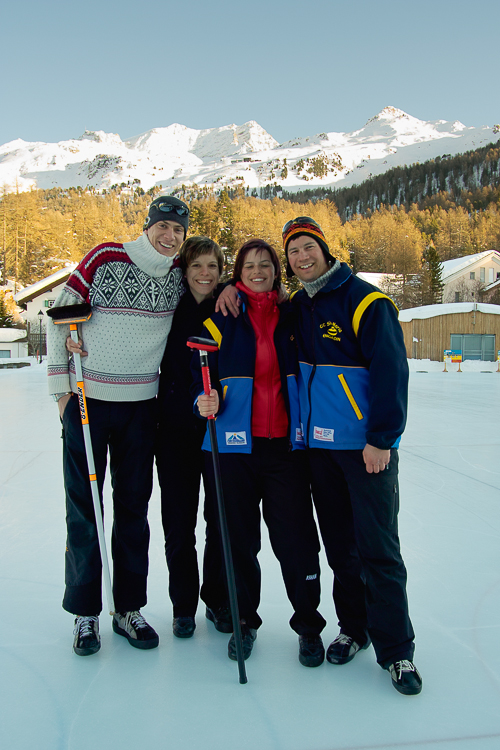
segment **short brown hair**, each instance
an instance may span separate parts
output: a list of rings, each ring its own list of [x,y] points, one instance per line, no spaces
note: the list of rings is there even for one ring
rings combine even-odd
[[[276,277],[273,283],[273,289],[279,289],[281,285],[281,267],[278,255],[274,248],[262,239],[251,239],[245,243],[238,251],[235,262],[232,279],[233,282],[241,281],[241,274],[246,257],[251,250],[255,250],[262,252],[267,250],[270,255],[274,268]]]
[[[198,257],[205,254],[210,255],[214,255],[217,261],[219,269],[219,273],[222,274],[224,263],[224,255],[219,245],[208,237],[204,236],[190,236],[183,244],[180,250],[179,254],[181,269],[185,273],[190,264]]]

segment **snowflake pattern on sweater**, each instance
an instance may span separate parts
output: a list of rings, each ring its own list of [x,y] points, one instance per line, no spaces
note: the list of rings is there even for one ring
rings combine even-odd
[[[173,314],[184,291],[183,276],[177,260],[159,255],[144,234],[137,241],[125,244],[109,243],[98,246],[88,253],[71,275],[55,306],[61,306],[90,301],[93,316],[82,326],[80,333],[89,356],[81,359],[87,397],[104,400],[119,401],[143,400],[155,397],[158,387],[158,371],[171,325]],[[70,327],[63,325],[49,326],[48,345],[49,392],[53,393],[76,389],[73,361],[68,359],[65,343]]]

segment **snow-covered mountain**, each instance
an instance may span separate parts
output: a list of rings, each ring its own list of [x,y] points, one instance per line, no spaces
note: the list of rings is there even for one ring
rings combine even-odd
[[[57,143],[28,142],[18,139],[0,147],[0,183],[9,190],[20,189],[82,186],[102,189],[117,184],[139,185],[145,190],[159,185],[167,192],[180,185],[244,186],[253,189],[276,183],[287,190],[298,190],[313,186],[348,187],[397,166],[421,162],[447,154],[452,155],[474,149],[498,139],[498,126],[468,127],[457,121],[422,121],[394,107],[386,107],[360,129],[349,133],[326,132],[307,137],[296,138],[280,144],[255,121],[203,130],[191,129],[179,124],[154,129],[124,141],[116,134],[88,131],[78,138]]]

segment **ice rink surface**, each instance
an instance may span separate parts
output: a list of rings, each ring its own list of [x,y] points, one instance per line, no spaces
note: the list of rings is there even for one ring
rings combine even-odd
[[[409,423],[401,444],[401,491],[400,536],[407,569],[410,610],[416,634],[415,662],[425,682],[421,696],[403,697],[392,688],[389,674],[376,665],[373,649],[361,652],[349,665],[304,669],[297,660],[297,638],[288,625],[291,609],[264,530],[262,551],[263,587],[260,613],[264,620],[251,657],[246,663],[249,684],[239,685],[236,664],[227,658],[227,635],[217,633],[199,606],[195,636],[184,641],[173,636],[156,483],[151,503],[149,602],[143,613],[160,635],[160,648],[144,652],[130,647],[126,640],[112,633],[109,615],[100,616],[102,647],[98,654],[81,659],[72,653],[72,617],[61,609],[65,536],[60,429],[56,405],[47,396],[45,362],[18,370],[0,370],[0,637],[0,747],[4,750],[85,750],[112,747],[151,749],[237,750],[370,750],[390,748],[442,750],[500,750],[500,374],[492,363],[464,363],[462,372],[443,373],[440,363],[411,362]],[[331,595],[332,575],[322,556],[322,613],[329,622],[323,634],[326,646],[338,633]],[[104,503],[110,515],[109,486]],[[204,539],[201,523],[197,539]]]

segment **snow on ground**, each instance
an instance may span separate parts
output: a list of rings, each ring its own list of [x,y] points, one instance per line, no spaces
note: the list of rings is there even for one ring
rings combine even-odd
[[[265,533],[262,553],[263,585],[261,612],[264,621],[247,667],[248,685],[238,684],[237,667],[226,655],[227,636],[217,633],[199,608],[195,637],[186,641],[173,638],[156,485],[152,499],[149,603],[143,613],[160,634],[160,648],[145,653],[137,650],[111,631],[109,615],[101,615],[102,650],[96,655],[82,658],[72,653],[72,618],[61,609],[65,533],[60,431],[55,404],[47,397],[45,363],[16,370],[0,370],[0,543],[2,616],[0,620],[0,746],[5,750],[87,750],[100,747],[191,748],[198,750],[379,750],[389,748],[444,750],[497,750],[500,746],[500,490],[498,407],[500,396],[500,374],[495,363],[462,363],[462,374],[454,364],[443,374],[443,363],[411,362],[409,424],[401,445],[401,495],[400,534],[409,576],[408,592],[416,639],[416,662],[425,684],[421,696],[403,697],[391,687],[389,675],[376,666],[373,649],[361,652],[349,665],[304,669],[297,660],[297,639],[286,623],[292,613]],[[338,634],[330,593],[332,577],[323,559],[323,613],[329,622],[323,634],[327,644]]]

